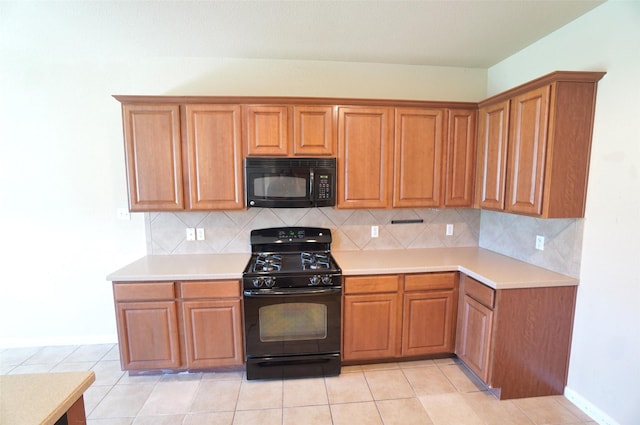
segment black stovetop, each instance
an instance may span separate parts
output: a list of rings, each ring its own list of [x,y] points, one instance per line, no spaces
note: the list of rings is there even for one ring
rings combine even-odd
[[[331,234],[330,229],[310,227],[279,227],[254,230],[251,233],[251,241],[252,255],[243,273],[244,280],[248,281],[257,277],[277,277],[277,282],[287,282],[285,286],[299,286],[294,281],[299,278],[301,285],[307,286],[310,276],[341,275],[341,269],[330,254]],[[247,283],[248,287],[253,285]]]

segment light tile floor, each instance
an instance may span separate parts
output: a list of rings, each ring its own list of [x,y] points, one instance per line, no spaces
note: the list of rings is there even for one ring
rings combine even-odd
[[[9,374],[94,370],[97,381],[85,392],[85,407],[89,425],[316,425],[521,425],[597,424],[563,396],[556,396],[500,401],[487,392],[480,382],[454,359],[449,359],[344,367],[342,375],[335,377],[274,381],[246,381],[243,372],[181,374],[131,377],[120,369],[117,345],[52,346],[34,348],[6,349],[0,351],[0,374]]]

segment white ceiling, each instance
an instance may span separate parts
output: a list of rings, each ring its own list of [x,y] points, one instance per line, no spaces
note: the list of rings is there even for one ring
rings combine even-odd
[[[488,68],[598,6],[604,0],[476,0],[342,1],[306,0],[290,1],[128,1],[41,2],[0,2],[0,25],[4,25],[2,47],[11,50],[37,49],[39,37],[46,37],[48,54],[123,55],[190,57],[219,57],[363,62],[420,65]]]

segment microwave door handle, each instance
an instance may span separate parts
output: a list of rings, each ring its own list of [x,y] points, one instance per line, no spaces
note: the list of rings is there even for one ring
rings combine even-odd
[[[314,187],[314,173],[313,169],[310,170],[309,189],[310,199],[312,200],[314,199],[314,195],[313,191]]]

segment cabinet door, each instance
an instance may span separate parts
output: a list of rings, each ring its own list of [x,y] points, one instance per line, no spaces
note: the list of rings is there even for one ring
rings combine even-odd
[[[391,108],[340,107],[338,114],[338,184],[337,208],[386,208],[390,206],[392,135],[393,117]]]
[[[333,156],[335,151],[336,125],[335,127],[334,107],[330,106],[293,106],[293,143],[294,155],[299,156]]]
[[[397,294],[349,295],[345,296],[344,301],[343,339],[342,356],[344,361],[353,360],[394,358],[397,352],[398,300]]]
[[[549,109],[550,86],[545,86],[516,97],[512,100],[509,145],[507,196],[505,209],[509,212],[539,215],[542,211],[542,200],[543,190]]]
[[[247,149],[248,155],[283,156],[287,156],[289,152],[289,111],[287,106],[273,105],[247,105],[244,112],[246,125]]]
[[[476,110],[449,110],[448,117],[447,142],[445,156],[445,174],[444,207],[472,207],[474,200],[476,151]]]
[[[179,107],[177,104],[123,104],[122,108],[129,202],[129,210],[134,211],[168,211],[184,209]]]
[[[394,168],[393,207],[436,207],[441,205],[441,175],[443,155],[444,133],[444,109],[397,108],[395,114]]]
[[[186,301],[182,303],[182,310],[185,333],[186,363],[188,368],[205,368],[236,365],[242,365],[244,360],[243,349],[243,337],[241,309],[241,301],[237,299],[228,299],[224,300]]]
[[[415,356],[424,354],[453,352],[454,348],[456,299],[453,291],[435,291],[429,292],[404,293],[403,313],[402,356]]]
[[[177,368],[181,366],[176,301],[154,301],[152,302],[126,302],[116,303],[118,338],[122,367],[126,370],[140,370],[170,368]]]
[[[240,209],[244,208],[244,198],[241,132],[241,110],[239,105],[219,105],[195,104],[185,106],[187,159],[189,180],[189,195],[188,206],[190,210]]]
[[[456,353],[470,369],[474,371],[485,383],[490,384],[489,379],[490,357],[493,315],[493,311],[467,295],[462,295],[460,313],[457,334]]]
[[[500,210],[504,210],[504,198],[508,141],[509,123],[509,99],[502,102],[480,108],[479,113],[477,184],[477,200],[481,208]]]

